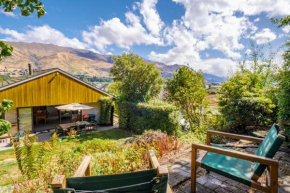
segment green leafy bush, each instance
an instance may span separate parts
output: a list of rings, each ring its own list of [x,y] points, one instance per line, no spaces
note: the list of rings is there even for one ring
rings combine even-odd
[[[103,125],[107,125],[111,124],[111,114],[113,102],[113,98],[111,97],[103,97],[100,99],[101,107],[100,124]]]
[[[2,114],[8,112],[13,106],[13,101],[4,99],[3,100],[0,104],[0,118]],[[8,132],[11,128],[11,123],[5,120],[1,119],[0,120],[0,136]]]
[[[132,103],[123,101],[118,103],[119,111],[119,125],[121,129],[129,130],[138,134],[142,133],[146,130],[152,129],[153,130],[160,130],[169,134],[177,134],[180,129],[180,114],[178,109],[174,106],[170,104],[163,102],[138,103]]]

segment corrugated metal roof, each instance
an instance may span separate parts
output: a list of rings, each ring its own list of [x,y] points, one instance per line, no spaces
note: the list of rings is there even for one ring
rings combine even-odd
[[[38,76],[48,72],[56,70],[58,68],[50,68],[52,69],[40,70],[42,71],[33,72],[33,74],[31,75],[25,75],[9,79],[5,80],[1,82],[0,83],[0,88],[8,86],[12,84],[14,84],[18,82],[24,81],[24,80]]]

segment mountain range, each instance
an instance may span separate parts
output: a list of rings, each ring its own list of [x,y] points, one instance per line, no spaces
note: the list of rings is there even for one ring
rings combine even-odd
[[[50,44],[36,43],[14,42],[6,42],[14,47],[13,55],[9,57],[3,59],[0,64],[0,69],[6,68],[10,71],[16,71],[23,70],[27,69],[28,63],[31,63],[33,69],[59,68],[70,73],[74,75],[82,75],[102,77],[109,77],[109,72],[113,65],[113,55],[102,55],[88,50],[68,48],[69,47],[61,47],[56,45]],[[171,77],[176,69],[180,68],[180,65],[168,65],[158,62],[151,61],[144,59],[145,62],[151,62],[155,63],[155,67],[160,70],[163,77]],[[224,77],[220,77],[215,75],[204,73],[205,79],[210,82],[223,82],[227,79]]]

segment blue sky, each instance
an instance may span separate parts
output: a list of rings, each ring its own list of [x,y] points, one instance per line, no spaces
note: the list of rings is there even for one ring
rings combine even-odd
[[[0,8],[0,40],[49,43],[61,46],[90,50],[102,54],[120,54],[125,51],[131,51],[145,58],[171,65],[176,64],[189,64],[194,68],[209,73],[226,76],[229,69],[234,68],[237,61],[242,60],[245,52],[249,53],[249,39],[260,45],[270,42],[275,50],[289,37],[290,27],[279,29],[269,21],[270,17],[281,17],[290,14],[290,0],[270,0],[266,1],[256,0],[247,1],[241,0],[232,1],[228,0],[145,0],[136,1],[128,0],[118,0],[94,1],[90,0],[72,1],[43,0],[47,14],[38,20],[35,13],[28,17],[22,17],[17,9],[12,13],[5,13]]]

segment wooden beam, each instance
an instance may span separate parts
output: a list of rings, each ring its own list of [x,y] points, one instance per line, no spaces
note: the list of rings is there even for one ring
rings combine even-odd
[[[197,150],[196,148],[192,148],[191,161],[191,193],[195,193],[196,191],[196,168],[197,168],[196,164]]]
[[[251,183],[251,187],[264,192],[267,193],[271,193],[269,192],[273,193],[275,192],[271,192],[270,188],[265,186],[258,182],[252,180]]]
[[[168,171],[168,167],[165,165],[161,165],[163,166],[158,166],[157,169],[157,176],[167,176],[169,172]]]
[[[277,193],[278,191],[278,166],[270,166],[270,185],[271,193]]]
[[[261,163],[267,165],[273,166],[277,166],[278,168],[278,161],[271,159],[265,157],[259,156],[254,155],[241,152],[233,151],[215,147],[211,146],[194,143],[192,145],[192,151],[199,149],[207,151],[225,155],[234,157],[255,162]],[[196,161],[195,159],[194,161]]]
[[[207,145],[211,145],[211,133],[209,132],[207,132],[207,138],[206,143]]]
[[[200,154],[196,161],[196,166],[199,167],[201,166],[201,163],[203,159],[204,159],[208,152],[204,151],[203,150],[201,154],[201,150],[200,153]]]
[[[53,180],[51,185],[52,189],[55,189],[66,188],[66,179],[65,175],[58,175],[56,176],[55,176]]]
[[[73,177],[81,177],[86,176],[91,174],[90,160],[90,156],[85,156],[85,157],[81,163],[79,167],[75,173]]]
[[[161,166],[160,165],[155,155],[153,150],[149,150],[149,155],[150,163],[151,167],[155,169],[159,167],[157,166]]]
[[[251,141],[258,143],[261,143],[263,140],[263,138],[259,138],[250,136],[240,135],[223,132],[215,131],[212,130],[208,130],[207,133],[208,137],[209,136],[213,135],[226,137],[236,139],[241,139]],[[207,141],[208,143],[208,138]]]

